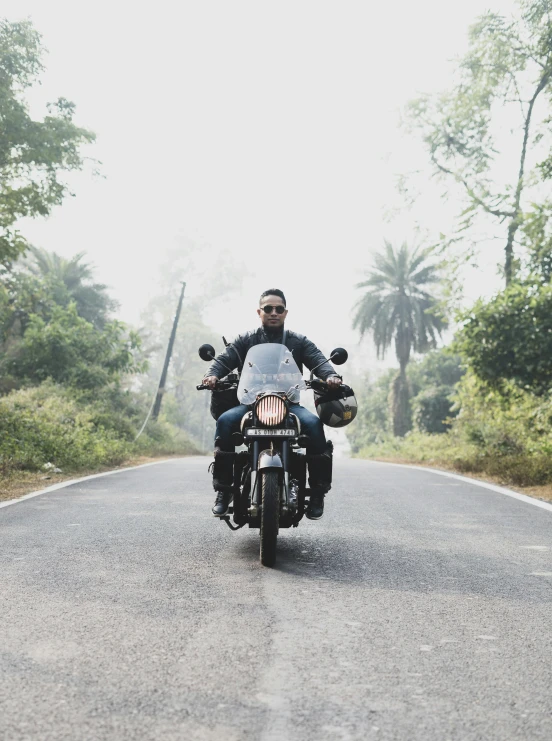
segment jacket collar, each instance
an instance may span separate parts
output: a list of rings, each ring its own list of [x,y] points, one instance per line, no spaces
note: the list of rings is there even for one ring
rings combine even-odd
[[[261,342],[272,343],[282,343],[285,331],[285,327],[280,330],[276,332],[268,332],[265,328],[261,326],[260,329],[260,336]]]

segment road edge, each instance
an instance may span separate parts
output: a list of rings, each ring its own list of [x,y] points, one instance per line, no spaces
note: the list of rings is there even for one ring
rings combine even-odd
[[[354,460],[367,460],[371,463],[382,465],[394,466],[414,470],[421,470],[461,481],[465,483],[472,484],[487,489],[552,512],[552,504],[533,497],[528,496],[507,488],[503,487],[478,479],[464,476],[439,469],[416,465],[408,464],[396,463],[371,459],[361,459],[357,458]]]
[[[158,465],[174,460],[179,460],[179,458],[166,458],[164,459],[150,462],[134,466],[124,467],[96,474],[93,474],[78,478],[68,480],[58,483],[37,491],[26,494],[20,497],[5,501],[0,503],[0,508],[2,508],[54,491],[82,482],[98,478],[139,469],[140,468]],[[193,456],[185,456],[188,458]]]
[[[474,478],[468,477],[442,470],[423,466],[382,461],[370,459],[351,458],[351,460],[367,460],[371,463],[386,466],[392,466],[427,472],[461,481],[468,484],[472,484],[504,495],[546,510],[552,512],[552,504],[520,493],[513,490]],[[29,493],[21,497],[0,503],[0,508],[2,508],[54,491],[79,483],[90,480],[151,466],[160,465],[179,458],[170,458],[118,469],[69,480],[52,485],[44,489]],[[193,456],[185,456],[188,458]]]

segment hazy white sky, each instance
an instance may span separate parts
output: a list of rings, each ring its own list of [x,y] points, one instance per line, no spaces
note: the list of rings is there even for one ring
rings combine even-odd
[[[216,261],[219,250],[232,250],[252,268],[240,297],[213,310],[208,317],[215,329],[229,336],[256,323],[254,312],[258,292],[274,284],[288,293],[289,326],[312,337],[322,348],[356,342],[350,326],[355,284],[385,235],[396,240],[411,239],[412,223],[408,213],[387,224],[382,217],[394,199],[394,174],[408,170],[418,155],[398,127],[400,108],[417,93],[446,87],[451,72],[447,61],[465,50],[468,25],[487,8],[509,12],[511,0],[467,1],[459,3],[425,0],[384,3],[315,0],[155,2],[35,0],[4,0],[1,13],[11,21],[31,17],[49,51],[42,87],[33,93],[33,111],[40,115],[43,103],[62,95],[77,103],[78,122],[96,131],[99,140],[89,153],[102,161],[103,180],[81,173],[72,180],[78,197],[67,202],[49,219],[22,225],[32,242],[68,256],[84,249],[122,304],[122,318],[136,322],[148,298],[156,292],[156,267],[179,233],[208,245],[204,259]],[[488,259],[483,284],[493,284],[495,257]],[[433,212],[427,214],[430,229],[444,215]]]

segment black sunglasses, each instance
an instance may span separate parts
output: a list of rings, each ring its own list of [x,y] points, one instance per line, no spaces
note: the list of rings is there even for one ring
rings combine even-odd
[[[276,306],[268,305],[261,307],[266,314],[270,314],[275,310],[277,314],[281,315],[282,314],[286,311],[286,307],[280,305]]]

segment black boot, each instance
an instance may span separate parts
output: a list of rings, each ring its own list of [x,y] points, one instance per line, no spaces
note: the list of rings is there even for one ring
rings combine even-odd
[[[324,453],[315,455],[307,454],[307,459],[309,475],[310,498],[306,513],[307,519],[320,519],[324,511],[324,495],[331,489],[332,477],[333,451],[333,445],[331,441],[327,441],[327,450]]]
[[[212,511],[213,515],[220,517],[226,515],[228,511],[230,499],[231,496],[229,492],[218,492]]]
[[[217,447],[214,452],[214,461],[212,465],[213,475],[213,487],[217,494],[215,504],[212,509],[213,514],[220,517],[227,514],[229,504],[232,498],[232,491],[234,479],[234,464],[236,457],[236,453],[224,451]]]
[[[320,519],[323,515],[324,511],[324,499],[325,495],[322,493],[316,493],[311,490],[309,501],[307,508],[306,515],[307,519],[316,520]]]

